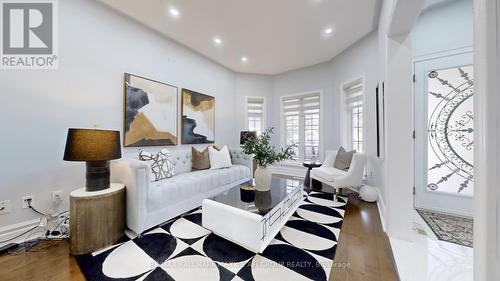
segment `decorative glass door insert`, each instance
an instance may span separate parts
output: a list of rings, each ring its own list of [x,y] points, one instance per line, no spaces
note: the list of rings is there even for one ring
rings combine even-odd
[[[443,54],[435,57],[422,58],[414,63],[415,79],[414,90],[415,170],[415,206],[419,208],[465,216],[473,216],[474,174],[473,160],[474,148],[474,128],[473,95],[474,91],[473,60],[473,54],[470,50],[460,53]]]
[[[427,113],[428,117],[427,182],[427,191],[461,195],[473,197],[474,183],[473,158],[474,154],[474,139],[473,90],[474,82],[472,65],[463,66],[429,71],[427,75]]]

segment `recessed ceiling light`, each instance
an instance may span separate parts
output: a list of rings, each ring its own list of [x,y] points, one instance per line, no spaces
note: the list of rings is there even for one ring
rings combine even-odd
[[[334,34],[335,30],[334,27],[329,26],[325,28],[322,31],[322,37],[326,39],[330,37]]]
[[[214,44],[218,46],[220,46],[222,44],[222,40],[220,38],[216,37],[213,39]]]
[[[178,17],[180,15],[179,11],[175,8],[174,9],[173,7],[169,9],[169,11],[170,15],[174,17]]]
[[[247,62],[248,60],[248,58],[246,57],[242,57],[241,60],[243,62]]]

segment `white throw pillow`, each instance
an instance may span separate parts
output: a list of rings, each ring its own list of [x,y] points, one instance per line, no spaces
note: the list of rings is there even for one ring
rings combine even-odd
[[[210,169],[218,169],[230,167],[232,166],[230,154],[227,146],[226,144],[223,148],[218,151],[214,148],[211,146],[209,147]]]

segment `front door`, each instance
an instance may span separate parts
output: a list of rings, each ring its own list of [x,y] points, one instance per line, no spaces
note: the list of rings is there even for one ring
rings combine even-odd
[[[473,88],[474,84],[473,67],[473,57],[471,52],[468,52],[415,62],[415,86],[414,91],[415,121],[415,206],[419,208],[463,215],[472,217],[473,211],[474,177],[473,161],[474,149],[474,135]]]

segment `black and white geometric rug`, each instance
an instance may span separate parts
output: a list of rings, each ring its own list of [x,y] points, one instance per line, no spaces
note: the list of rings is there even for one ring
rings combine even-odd
[[[218,236],[202,227],[201,209],[194,210],[168,222],[138,237],[88,255],[77,256],[78,264],[88,281],[126,280],[195,280],[199,281],[212,280],[222,281],[237,280],[327,280],[331,270],[344,215],[347,198],[339,197],[339,202],[334,202],[332,194],[313,192],[306,196],[301,205],[262,254],[256,254]]]

